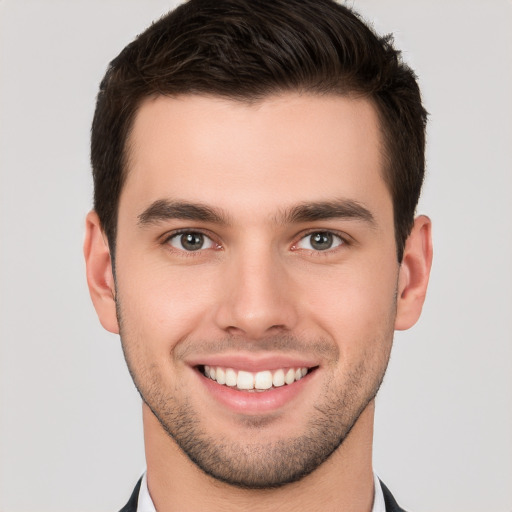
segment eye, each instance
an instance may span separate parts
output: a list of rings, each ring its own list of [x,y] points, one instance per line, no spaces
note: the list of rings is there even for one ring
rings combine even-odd
[[[184,232],[178,233],[170,237],[166,242],[171,246],[179,250],[190,252],[213,248],[217,245],[207,236],[199,232],[194,232]]]
[[[323,251],[335,248],[345,243],[341,237],[329,231],[319,231],[310,233],[299,240],[295,247],[301,249],[317,251]]]

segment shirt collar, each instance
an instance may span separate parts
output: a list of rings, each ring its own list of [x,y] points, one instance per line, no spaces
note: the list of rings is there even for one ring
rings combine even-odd
[[[146,472],[144,472],[139,492],[137,510],[137,512],[156,512],[156,510],[148,490]]]

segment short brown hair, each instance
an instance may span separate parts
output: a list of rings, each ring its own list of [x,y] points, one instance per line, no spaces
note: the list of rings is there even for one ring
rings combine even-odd
[[[352,10],[331,0],[189,0],[153,24],[124,49],[111,63],[101,83],[92,127],[91,154],[94,182],[94,204],[114,255],[119,198],[126,175],[126,144],[137,109],[144,98],[155,95],[209,94],[242,101],[256,101],[274,93],[293,91],[318,94],[354,94],[373,100],[379,116],[385,149],[386,162],[383,176],[392,195],[398,261],[401,261],[405,242],[411,230],[424,176],[425,129],[427,114],[423,107],[415,74],[401,59],[389,36],[379,37]]]

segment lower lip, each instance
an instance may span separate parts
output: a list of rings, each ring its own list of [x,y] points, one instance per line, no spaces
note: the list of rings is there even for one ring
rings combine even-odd
[[[195,370],[201,381],[209,393],[220,403],[236,413],[254,415],[273,412],[278,410],[297,398],[308,384],[315,372],[308,373],[306,376],[290,385],[285,385],[263,391],[242,391],[220,384],[213,380],[204,376],[199,370]]]

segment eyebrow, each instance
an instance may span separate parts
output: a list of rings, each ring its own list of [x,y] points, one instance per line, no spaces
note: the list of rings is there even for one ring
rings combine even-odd
[[[280,223],[294,223],[333,219],[348,219],[366,222],[375,227],[376,222],[374,217],[370,210],[357,201],[345,199],[339,199],[337,200],[321,202],[302,203],[290,209],[283,212],[276,220]]]
[[[155,201],[138,216],[138,225],[143,226],[168,220],[177,219],[199,221],[225,225],[229,224],[227,215],[221,211],[202,204],[177,201],[172,201],[164,199],[160,199]]]
[[[363,221],[373,226],[376,224],[373,214],[367,208],[357,201],[345,199],[340,200],[301,203],[280,213],[273,219],[276,224],[288,224],[340,218]],[[197,221],[223,225],[230,225],[229,216],[221,210],[203,204],[160,199],[155,201],[144,210],[138,217],[138,223],[141,227],[164,221],[176,219]]]

